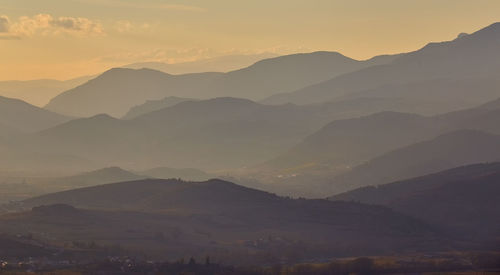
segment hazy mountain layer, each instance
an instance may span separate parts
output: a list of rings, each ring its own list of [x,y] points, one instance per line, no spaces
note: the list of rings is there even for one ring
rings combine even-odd
[[[182,98],[170,96],[163,99],[157,100],[148,100],[143,104],[132,107],[121,119],[132,119],[148,113],[156,111],[173,106],[179,103],[187,101],[195,101],[195,99]]]
[[[335,77],[330,80],[298,90],[294,92],[272,96],[263,102],[276,104],[289,102],[299,104],[329,101],[362,94],[373,96],[384,94],[399,97],[414,97],[443,101],[443,98],[454,101],[459,104],[461,100],[471,100],[475,97],[479,100],[486,101],[498,97],[498,93],[493,97],[487,97],[497,90],[499,76],[497,72],[500,67],[500,60],[498,56],[498,49],[500,45],[500,22],[488,27],[469,35],[462,36],[450,42],[432,43],[417,51],[400,56],[389,64],[372,67]],[[468,86],[486,79],[492,79],[478,86],[479,92],[469,96],[465,99],[461,97],[454,97],[453,92],[458,89],[461,94],[463,90],[457,83],[466,82]],[[428,92],[440,90],[435,99],[433,92],[429,98]],[[413,91],[406,94],[405,91]]]
[[[135,63],[124,66],[124,68],[137,69],[147,68],[164,72],[165,73],[178,75],[179,74],[199,73],[206,72],[227,72],[247,67],[262,59],[273,58],[277,56],[276,54],[268,53],[262,53],[264,54],[246,55],[230,55],[188,62],[170,64],[159,62],[145,62]]]
[[[70,120],[70,118],[40,108],[29,104],[20,100],[3,97],[0,96],[0,125],[23,132],[36,132],[62,123]]]
[[[0,96],[19,99],[36,106],[42,107],[48,103],[54,97],[67,90],[80,85],[93,78],[92,76],[86,76],[64,81],[46,79],[48,80],[15,81],[0,81]]]
[[[487,162],[491,162],[500,160],[500,136],[494,135],[472,130],[461,130],[454,132],[448,133],[431,140],[418,143],[386,153],[354,168],[349,172],[339,176],[333,179],[334,188],[336,192],[343,191],[369,185],[376,185],[432,173],[452,168],[475,163]]]
[[[474,237],[485,238],[498,237],[500,230],[500,219],[496,210],[500,208],[500,163],[480,164],[462,167],[412,179],[376,186],[365,187],[331,197],[332,200],[354,201],[388,206],[396,210],[438,225],[468,238]]]
[[[389,62],[392,58],[388,56],[376,58],[366,61],[357,61],[333,52],[317,52],[306,54],[297,54],[262,60],[246,68],[226,73],[204,73],[180,75],[171,75],[148,69],[133,70],[129,69],[113,69],[105,73],[83,85],[63,93],[52,100],[45,108],[61,113],[76,116],[90,116],[102,113],[106,113],[116,117],[121,117],[132,107],[143,103],[148,100],[158,100],[170,96],[198,98],[203,99],[224,96],[239,97],[253,99],[261,99],[276,93],[290,91],[329,79],[334,76],[353,71],[380,63]]]

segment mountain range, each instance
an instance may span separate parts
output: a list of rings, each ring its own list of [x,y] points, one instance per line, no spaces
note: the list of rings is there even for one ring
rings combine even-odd
[[[113,69],[82,85],[63,93],[52,99],[46,107],[49,110],[68,115],[86,117],[104,113],[117,117],[121,117],[132,107],[143,103],[148,100],[158,100],[169,96],[186,97],[201,99],[226,96],[246,98],[254,100],[264,98],[275,93],[293,90],[326,80],[334,76],[378,64],[383,64],[392,60],[394,56],[386,56],[374,58],[367,61],[357,61],[334,52],[316,52],[307,54],[297,54],[262,60],[248,67],[225,73],[201,73],[178,75],[172,75],[149,69]]]
[[[277,57],[277,54],[269,53],[263,53],[261,54],[252,54],[228,55],[217,57],[186,62],[174,63],[173,64],[160,62],[142,62],[125,65],[124,68],[137,69],[147,68],[164,72],[164,73],[177,75],[182,74],[210,72],[227,72],[237,70],[251,65],[260,60]]]
[[[496,87],[498,86],[499,77],[496,72],[500,66],[497,50],[500,45],[500,23],[496,23],[469,35],[463,35],[452,41],[437,43],[431,43],[419,50],[399,56],[390,63],[368,68],[338,76],[326,81],[287,93],[274,95],[263,101],[267,103],[278,104],[288,103],[303,104],[339,100],[360,96],[381,97],[397,97],[417,99],[421,101],[436,101],[446,105],[464,108],[494,99],[498,96]],[[462,85],[474,88],[474,95],[470,96],[471,90],[461,88]],[[465,97],[454,96],[457,89],[460,94],[469,95]],[[464,100],[473,105],[464,106]],[[477,82],[482,84],[476,86]]]
[[[31,133],[52,127],[65,122],[69,121],[71,117],[60,115],[40,108],[29,104],[21,100],[3,97],[0,96],[0,124],[8,128],[16,130],[20,132],[27,132]]]
[[[0,81],[0,96],[11,98],[19,99],[38,107],[42,107],[48,103],[52,98],[65,91],[83,84],[95,76],[84,76],[77,78],[63,81],[47,79],[23,81]]]
[[[500,220],[497,214],[500,200],[499,191],[500,163],[490,163],[488,164],[477,164],[455,168],[437,173],[401,181],[381,185],[364,187],[334,196],[329,199],[334,200],[354,201],[377,205],[383,205],[398,211],[426,221],[467,239],[480,238],[484,239],[497,236],[500,231]]]

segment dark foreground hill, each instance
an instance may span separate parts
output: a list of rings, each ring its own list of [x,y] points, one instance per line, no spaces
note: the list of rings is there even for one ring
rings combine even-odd
[[[354,201],[371,204],[385,205],[399,212],[405,213],[446,229],[467,239],[475,238],[494,239],[500,237],[500,216],[498,215],[500,207],[500,163],[492,163],[490,164],[477,164],[453,169],[412,179],[376,186],[364,187],[334,196],[329,199],[333,200]]]
[[[431,249],[435,247],[432,241],[440,242],[432,228],[414,219],[401,215],[383,207],[365,205],[357,203],[283,198],[264,192],[246,188],[220,180],[212,180],[205,182],[186,182],[174,180],[142,180],[130,182],[118,183],[67,191],[43,196],[24,201],[24,207],[36,207],[31,211],[0,216],[0,230],[7,232],[23,232],[28,231],[37,236],[64,243],[76,240],[109,244],[118,244],[157,255],[172,256],[219,254],[229,257],[243,254],[248,256],[263,253],[300,257],[313,257],[318,256],[390,253],[407,249]]]

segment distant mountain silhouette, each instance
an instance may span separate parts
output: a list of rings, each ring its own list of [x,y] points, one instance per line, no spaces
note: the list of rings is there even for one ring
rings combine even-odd
[[[264,166],[277,169],[298,166],[320,166],[325,165],[331,169],[336,166],[351,166],[391,150],[420,141],[438,132],[439,127],[431,118],[410,114],[391,112],[383,112],[364,117],[333,121],[314,134],[310,136],[286,153],[273,160],[267,162]]]
[[[170,96],[163,99],[157,100],[148,100],[143,104],[132,107],[122,118],[125,119],[131,119],[151,112],[156,111],[173,106],[179,103],[187,101],[195,101],[195,99],[182,98]]]
[[[260,168],[266,169],[288,169],[294,167],[306,166],[310,168],[323,166],[327,169],[331,169],[337,166],[350,166],[359,164],[386,152],[421,141],[433,138],[447,132],[463,129],[474,129],[500,135],[500,126],[497,122],[500,118],[500,98],[476,107],[434,116],[420,116],[412,114],[393,112],[383,112],[357,118],[333,121],[314,134],[310,135],[287,152],[276,158],[263,164]]]
[[[54,126],[70,120],[71,118],[54,113],[29,104],[21,100],[8,98],[0,96],[0,125],[17,130],[23,132],[35,132],[52,127]]]
[[[78,174],[73,176],[51,179],[46,182],[41,183],[45,188],[55,190],[65,190],[78,188],[99,185],[109,183],[142,179],[147,178],[147,176],[138,175],[128,171],[122,169],[118,167],[110,167]]]
[[[89,118],[75,120],[32,136],[24,144],[28,147],[41,148],[48,151],[76,155],[107,165],[129,167],[139,170],[157,166],[176,167],[193,167],[207,169],[214,169],[244,166],[270,158],[294,145],[303,138],[345,111],[337,105],[313,106],[299,106],[293,105],[269,106],[256,103],[249,100],[233,98],[216,98],[209,100],[184,102],[128,120],[118,120],[106,115],[100,115]]]
[[[54,97],[67,90],[79,86],[95,76],[85,76],[64,81],[47,79],[23,81],[0,81],[0,96],[19,99],[36,106],[41,107],[45,105]]]
[[[476,83],[483,79],[487,79],[488,85],[480,85],[478,93],[467,97],[469,99],[490,100],[499,96],[489,97],[495,91],[499,81],[496,71],[500,68],[500,61],[497,50],[500,46],[500,22],[473,33],[448,42],[432,43],[417,51],[400,56],[390,63],[385,65],[375,66],[335,77],[330,80],[288,93],[272,96],[263,102],[277,104],[289,103],[303,104],[336,100],[363,93],[372,96],[381,95],[435,100],[432,91],[439,91],[437,99],[442,102],[444,97],[458,105],[463,98],[458,95],[454,96],[454,90],[458,88],[461,95],[465,93],[457,83]],[[405,90],[413,91],[405,94]],[[477,100],[470,103],[477,104]],[[456,107],[467,107],[462,105]]]
[[[443,170],[470,164],[485,162],[491,162],[500,160],[500,136],[495,135],[473,130],[460,130],[442,135],[434,139],[418,143],[386,153],[354,168],[349,172],[341,175],[333,179],[335,192],[345,191],[368,185],[376,185],[437,172]]]
[[[135,63],[124,66],[124,68],[137,69],[147,68],[164,72],[165,73],[177,75],[180,74],[199,73],[206,72],[227,72],[250,66],[259,60],[276,57],[278,55],[271,53],[264,53],[260,54],[238,55],[230,55],[194,61],[170,64],[158,62],[145,62]]]
[[[198,169],[190,168],[178,168],[160,167],[155,168],[142,171],[137,173],[148,176],[152,178],[165,179],[181,179],[187,181],[205,181],[214,177],[214,176],[207,173]]]
[[[161,99],[167,96],[179,95],[194,96],[193,93],[207,86],[220,73],[206,73],[175,76],[166,74],[158,71],[147,69],[134,70],[130,69],[116,68],[108,71],[82,85],[67,91],[53,98],[45,108],[60,113],[81,117],[93,116],[94,115],[104,113],[117,117],[121,117],[132,107],[143,103],[147,100],[156,100]]]
[[[387,206],[399,211],[438,225],[468,238],[473,237],[498,237],[500,230],[500,219],[497,211],[500,207],[500,163],[493,163],[489,164],[477,164],[456,168],[433,174],[416,178],[377,186],[367,186],[331,197],[330,200],[337,200],[354,201]]]
[[[366,61],[357,61],[334,52],[316,52],[307,54],[297,54],[262,60],[246,68],[226,73],[203,73],[180,75],[171,75],[148,69],[133,70],[129,69],[112,69],[83,85],[63,93],[52,100],[45,108],[64,114],[83,117],[104,113],[117,117],[121,117],[132,107],[143,103],[148,100],[157,100],[170,96],[186,97],[202,99],[225,96],[238,97],[253,99],[261,99],[276,93],[290,91],[329,79],[334,76],[393,60],[391,56],[387,56],[376,58]]]

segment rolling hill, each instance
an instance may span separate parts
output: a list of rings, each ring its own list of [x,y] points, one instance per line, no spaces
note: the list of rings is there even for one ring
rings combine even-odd
[[[408,246],[434,247],[429,243],[424,245],[419,241],[435,239],[437,235],[431,228],[420,222],[382,207],[346,202],[332,202],[325,200],[296,200],[283,198],[264,192],[246,188],[220,180],[212,180],[205,182],[186,182],[175,180],[141,180],[84,188],[46,195],[24,201],[25,207],[34,207],[32,211],[0,215],[0,230],[7,232],[23,232],[28,230],[38,237],[41,233],[62,244],[73,240],[88,241],[95,239],[108,245],[119,244],[125,247],[139,249],[145,252],[178,257],[191,252],[191,257],[206,253],[218,255],[229,248],[231,253],[238,254],[246,251],[248,257],[257,252],[275,253],[275,249],[294,251],[301,257],[314,255],[320,251],[326,251],[332,255],[349,255],[355,251],[369,251],[375,253],[404,250]],[[64,230],[59,229],[61,223],[65,225]],[[81,208],[88,210],[74,208],[68,204]]]
[[[338,192],[350,190],[360,187],[370,185],[376,185],[399,180],[415,177],[469,164],[485,162],[491,162],[500,160],[500,136],[495,135],[473,130],[460,130],[449,133],[437,137],[431,140],[421,142],[389,152],[353,168],[352,170],[333,179],[334,189]]]
[[[263,167],[275,169],[284,169],[292,167],[309,166],[326,166],[330,169],[336,166],[351,166],[394,149],[420,141],[439,132],[439,125],[427,117],[410,114],[391,112],[383,112],[364,117],[333,121],[317,132],[309,136],[289,151],[275,159],[263,164]]]
[[[421,116],[412,114],[393,112],[382,112],[356,118],[340,120],[336,120],[328,124],[318,131],[307,137],[288,151],[280,156],[262,164],[257,168],[267,170],[284,170],[296,167],[305,167],[310,170],[322,167],[330,170],[336,167],[346,167],[359,164],[384,153],[452,131],[463,129],[472,129],[500,135],[500,127],[497,122],[500,117],[500,100],[496,99],[476,107],[434,116]],[[300,172],[296,168],[294,172]]]
[[[171,178],[181,179],[187,181],[205,181],[209,179],[214,178],[214,176],[198,169],[192,168],[179,168],[159,167],[154,168],[150,169],[144,171],[138,172],[139,174],[149,176],[147,177],[162,179],[173,179]]]
[[[463,236],[484,238],[489,237],[498,237],[500,230],[500,221],[497,211],[500,207],[500,164],[495,162],[490,164],[476,164],[452,169],[429,175],[407,180],[375,186],[367,186],[331,197],[330,200],[356,201],[371,204],[384,205],[403,213],[422,219],[430,223],[438,225]]]
[[[128,171],[122,169],[118,167],[110,167],[101,169],[77,174],[77,175],[53,179],[50,179],[46,182],[40,183],[36,183],[43,186],[42,188],[50,189],[55,190],[65,190],[78,188],[99,185],[109,183],[125,181],[137,180],[147,178],[147,176],[138,175]]]

